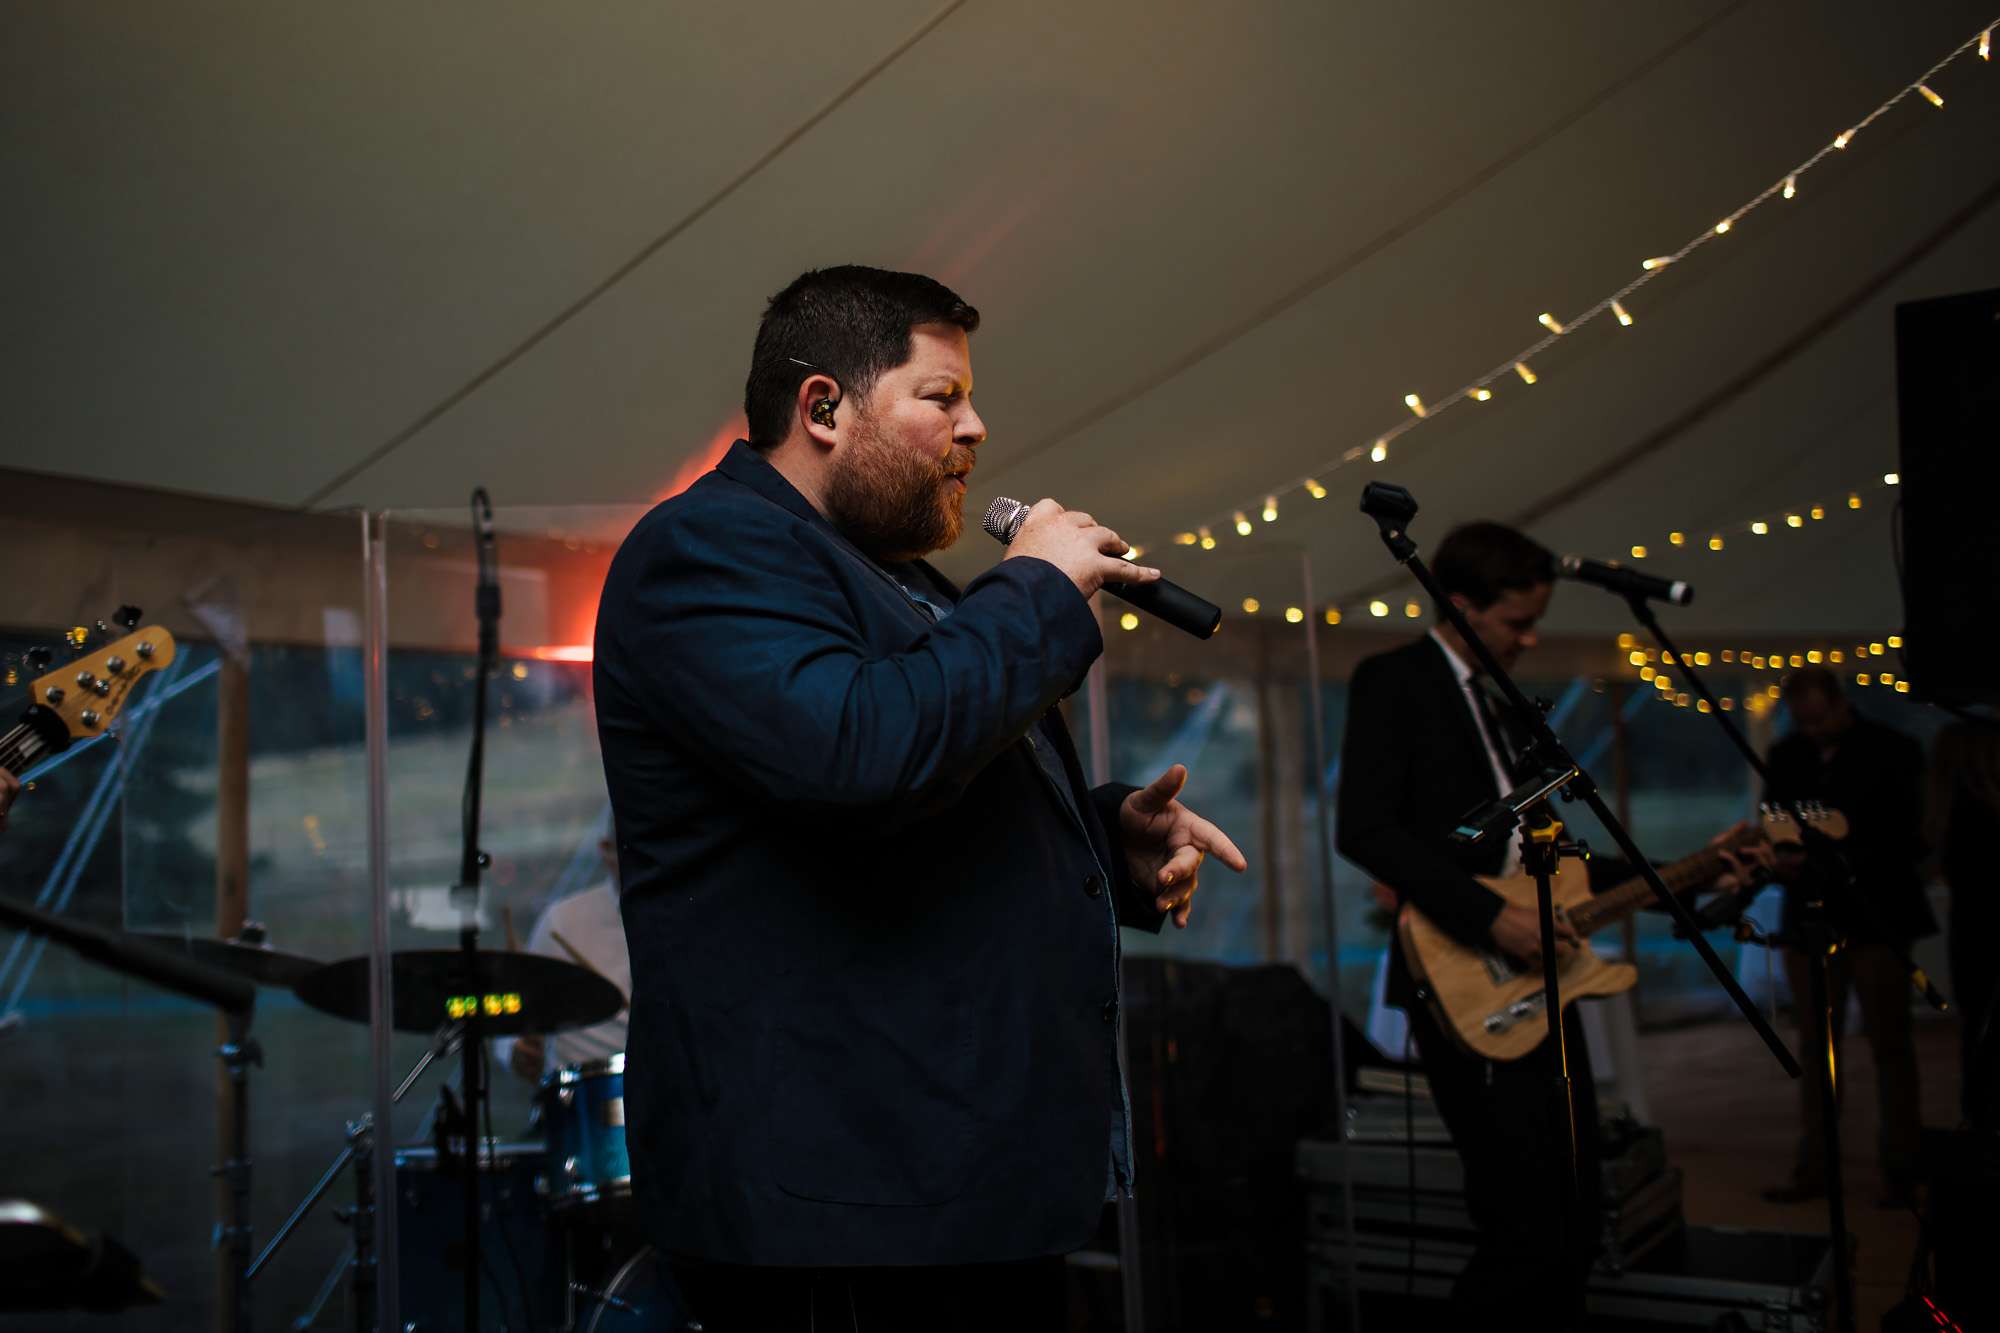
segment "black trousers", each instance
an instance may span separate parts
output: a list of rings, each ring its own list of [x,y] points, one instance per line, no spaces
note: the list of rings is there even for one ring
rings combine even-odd
[[[671,1266],[689,1311],[707,1333],[936,1333],[1016,1333],[1020,1330],[1061,1330],[1067,1323],[1063,1258],[1052,1256],[1010,1263],[904,1268],[775,1268],[709,1264],[676,1259]]]
[[[1524,1328],[1561,1329],[1581,1326],[1584,1282],[1600,1244],[1601,1193],[1600,1140],[1595,1088],[1583,1034],[1573,1005],[1564,1018],[1577,1136],[1577,1179],[1574,1194],[1563,1187],[1568,1168],[1567,1131],[1555,1084],[1559,1071],[1554,1043],[1550,1039],[1519,1061],[1489,1062],[1464,1050],[1440,1026],[1427,1005],[1419,1000],[1407,1013],[1435,1104],[1463,1161],[1466,1204],[1478,1234],[1476,1250],[1453,1290],[1453,1306],[1463,1328],[1473,1319]]]

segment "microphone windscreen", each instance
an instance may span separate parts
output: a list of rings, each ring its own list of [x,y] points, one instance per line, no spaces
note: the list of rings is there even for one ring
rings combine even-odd
[[[982,520],[982,526],[987,533],[1004,545],[1011,543],[1029,511],[1030,507],[1008,497],[998,497],[991,503]]]

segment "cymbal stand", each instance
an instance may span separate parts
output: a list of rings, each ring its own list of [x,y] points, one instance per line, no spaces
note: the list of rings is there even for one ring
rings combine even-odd
[[[373,1167],[374,1117],[364,1113],[359,1119],[346,1123],[344,1146],[257,1257],[242,1270],[245,1288],[264,1268],[351,1162],[356,1168],[356,1200],[352,1208],[338,1210],[336,1217],[353,1230],[352,1240],[320,1286],[306,1310],[292,1321],[291,1328],[301,1331],[312,1327],[344,1276],[351,1275],[357,1333],[367,1333],[375,1325],[375,1204]],[[432,1042],[394,1091],[390,1105],[399,1104],[430,1065],[462,1041],[463,1025],[452,1023],[440,1027]]]
[[[217,1231],[217,1243],[227,1250],[233,1275],[233,1325],[243,1331],[252,1328],[249,1267],[253,1233],[250,1215],[251,1172],[252,1164],[249,1148],[248,1067],[263,1065],[261,1046],[248,1034],[249,1014],[229,1015],[230,1038],[217,1048],[217,1054],[227,1072],[231,1087],[233,1129],[229,1159],[212,1169],[212,1174],[225,1177],[229,1186],[229,1218]]]

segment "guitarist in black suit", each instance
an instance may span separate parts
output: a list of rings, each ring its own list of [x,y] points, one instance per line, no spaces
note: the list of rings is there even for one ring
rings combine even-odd
[[[1473,877],[1509,875],[1520,870],[1519,837],[1458,847],[1447,836],[1467,811],[1513,788],[1523,745],[1502,701],[1453,627],[1442,620],[1422,639],[1362,661],[1351,677],[1338,802],[1339,850],[1463,944],[1538,963],[1541,933],[1534,908],[1509,905]],[[1600,1181],[1596,1096],[1587,1050],[1574,1006],[1564,1015],[1578,1145],[1576,1205],[1566,1216],[1560,1202],[1566,1133],[1550,1093],[1557,1058],[1551,1041],[1516,1061],[1488,1061],[1467,1051],[1445,1032],[1410,973],[1399,943],[1392,943],[1387,1000],[1405,1010],[1435,1103],[1463,1160],[1467,1206],[1479,1234],[1477,1247],[1454,1291],[1454,1305],[1523,1327],[1566,1328],[1581,1322],[1584,1281],[1597,1246]],[[1556,569],[1552,553],[1528,537],[1499,523],[1475,522],[1450,531],[1436,551],[1432,572],[1481,640],[1508,671],[1537,643],[1536,629],[1550,602]],[[1629,869],[1602,859],[1589,863],[1594,888],[1629,877]],[[1576,938],[1566,923],[1557,920],[1558,948]],[[1740,870],[1715,885],[1732,888]]]

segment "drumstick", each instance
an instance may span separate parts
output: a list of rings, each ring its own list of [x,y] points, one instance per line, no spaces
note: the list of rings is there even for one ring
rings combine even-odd
[[[597,975],[602,976],[601,971],[588,961],[561,933],[552,927],[549,932],[553,939],[570,957],[575,963]]]

